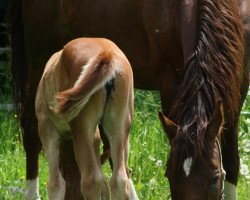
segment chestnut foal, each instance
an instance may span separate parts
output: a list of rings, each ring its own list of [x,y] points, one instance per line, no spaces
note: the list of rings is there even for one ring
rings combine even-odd
[[[132,181],[129,176],[127,167],[129,135],[133,113],[133,76],[131,67],[129,62],[121,50],[112,42],[106,39],[98,38],[80,38],[70,42],[60,51],[56,53],[49,59],[39,85],[36,98],[36,113],[38,120],[38,128],[39,134],[48,162],[49,171],[48,186],[49,199],[64,199],[65,193],[65,182],[61,174],[59,166],[59,149],[60,141],[69,139],[73,139],[75,156],[81,173],[81,191],[85,200],[92,200],[109,199],[109,190],[101,170],[99,146],[100,141],[98,125],[101,124],[110,143],[111,147],[111,156],[113,163],[113,172],[110,183],[110,187],[112,199],[117,200],[138,199]]]

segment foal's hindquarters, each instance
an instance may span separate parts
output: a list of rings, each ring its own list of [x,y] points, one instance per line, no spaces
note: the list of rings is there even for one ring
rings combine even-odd
[[[126,57],[116,45],[109,40],[97,38],[80,38],[72,41],[65,46],[64,49],[54,54],[48,62],[38,88],[36,99],[36,113],[38,120],[39,133],[45,153],[47,157],[49,169],[48,187],[49,199],[64,199],[65,191],[65,184],[59,168],[59,146],[61,140],[69,139],[73,139],[75,156],[81,173],[81,190],[83,195],[86,200],[92,200],[109,199],[109,191],[101,170],[99,147],[99,135],[98,124],[101,124],[106,135],[109,140],[111,148],[111,156],[113,163],[113,171],[110,183],[111,197],[115,200],[138,199],[132,181],[129,176],[127,165],[128,153],[129,134],[133,112],[133,79],[131,67]]]

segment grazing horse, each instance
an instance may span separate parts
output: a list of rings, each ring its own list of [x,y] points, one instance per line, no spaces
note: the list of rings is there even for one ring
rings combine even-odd
[[[49,199],[54,200],[64,199],[65,193],[65,182],[61,174],[59,166],[59,148],[61,140],[72,138],[73,140],[75,156],[81,173],[81,190],[85,200],[92,200],[109,199],[109,191],[102,173],[101,168],[98,135],[96,140],[94,134],[99,134],[97,125],[101,124],[110,143],[113,168],[113,173],[110,184],[112,195],[112,199],[117,200],[138,199],[131,179],[129,178],[127,165],[128,155],[128,144],[129,134],[133,113],[133,77],[131,67],[126,57],[118,47],[112,42],[106,39],[98,38],[80,38],[70,42],[60,51],[56,53],[49,59],[38,87],[35,106],[38,123],[38,132],[48,161],[49,173],[48,185]]]
[[[249,24],[249,0],[241,0],[118,0],[114,1],[100,0],[83,0],[79,1],[65,0],[11,0],[10,5],[10,34],[12,49],[12,67],[16,101],[21,113],[21,122],[24,132],[24,143],[27,160],[27,181],[28,193],[37,193],[36,187],[38,170],[37,160],[41,147],[37,132],[37,122],[34,112],[34,101],[37,86],[43,71],[43,67],[51,54],[61,49],[64,44],[76,37],[104,37],[112,40],[119,46],[126,55],[132,65],[136,89],[159,90],[163,114],[159,114],[165,130],[169,130],[171,150],[166,174],[169,178],[172,199],[220,199],[223,187],[223,167],[226,173],[225,192],[226,198],[236,199],[236,187],[239,168],[239,163],[237,129],[240,111],[248,89],[249,81],[250,33]],[[66,141],[67,145],[61,145],[60,165],[66,182],[66,199],[79,199],[77,166],[74,160],[72,144]],[[104,136],[103,129],[100,125],[100,134]],[[204,166],[205,171],[202,173],[200,166]],[[244,47],[243,36],[245,36],[245,50]],[[243,52],[245,56],[243,65]]]

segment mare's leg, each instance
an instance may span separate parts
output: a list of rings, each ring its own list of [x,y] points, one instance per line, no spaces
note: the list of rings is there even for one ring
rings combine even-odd
[[[26,186],[27,193],[26,194],[26,199],[29,200],[39,200],[40,198],[39,193],[39,189],[38,168],[38,164],[39,154],[41,150],[41,142],[38,136],[37,131],[37,120],[35,116],[34,110],[30,112],[30,108],[25,107],[24,110],[25,113],[22,115],[21,122],[23,130],[23,143],[26,154]]]
[[[226,128],[223,135],[224,135],[222,141],[222,149],[223,167],[226,172],[225,191],[224,189],[225,199],[228,200],[236,200],[237,198],[237,193],[236,188],[238,175],[239,169],[239,164],[238,143],[238,139],[237,124],[235,124],[235,126],[228,129],[226,126]]]
[[[236,122],[232,124],[226,123],[225,126],[222,142],[222,150],[223,166],[226,172],[225,190],[224,191],[225,196],[225,200],[236,200],[237,198],[237,189],[236,189],[239,170],[239,162],[238,141],[238,121],[236,121]],[[245,98],[248,90],[249,83],[248,70],[246,70],[246,75],[243,84],[241,93],[242,95],[242,105],[243,103]],[[241,108],[240,106],[239,111],[240,113]]]
[[[31,96],[27,96],[27,100],[23,106],[23,113],[21,117],[21,123],[23,130],[23,143],[26,154],[26,180],[27,178],[26,187],[27,192],[26,195],[26,199],[29,200],[40,199],[39,192],[38,168],[38,166],[39,153],[40,153],[42,146],[42,145],[37,132],[37,120],[35,114],[35,107],[34,105],[35,99],[34,95],[35,93],[27,91],[30,95]]]
[[[49,199],[54,200],[64,200],[65,194],[65,188],[66,184],[64,180],[60,171],[59,164],[59,154],[60,136],[58,132],[56,130],[52,122],[44,115],[39,117],[38,130],[41,141],[48,161],[49,173],[47,184]]]

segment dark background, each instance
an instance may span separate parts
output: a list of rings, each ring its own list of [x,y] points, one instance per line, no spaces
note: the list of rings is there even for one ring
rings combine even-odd
[[[7,27],[5,19],[6,7],[6,0],[0,0],[0,98],[1,102],[2,100],[7,98],[7,96],[10,96],[11,88],[11,78],[7,60],[7,54],[8,50],[7,45]]]

